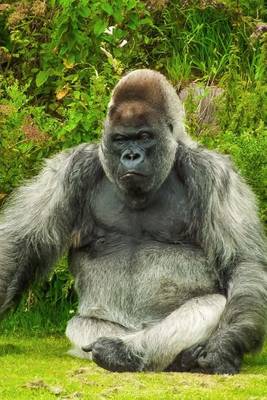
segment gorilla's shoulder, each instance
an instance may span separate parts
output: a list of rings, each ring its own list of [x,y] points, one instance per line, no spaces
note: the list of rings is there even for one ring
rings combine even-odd
[[[186,146],[180,143],[178,145],[177,157],[176,162],[179,166],[183,166],[192,173],[201,175],[206,174],[210,176],[214,173],[217,175],[228,174],[237,171],[229,155],[220,153],[214,150],[208,149],[196,143],[191,147]]]
[[[90,185],[90,183],[95,184],[97,181],[103,174],[103,170],[99,159],[98,152],[99,144],[92,144],[84,143],[69,149],[64,150],[54,156],[46,161],[46,167],[56,175],[60,174],[63,178],[65,184],[75,184],[85,182]]]
[[[97,144],[81,144],[70,150],[70,158],[68,164],[68,169],[67,173],[70,181],[77,180],[84,181],[84,179],[88,183],[96,184],[97,182],[103,174],[103,170],[100,162],[98,153],[99,145]]]
[[[68,156],[68,160],[69,168],[72,169],[76,169],[77,167],[82,169],[86,168],[90,168],[94,163],[95,165],[98,163],[100,164],[98,155],[98,151],[99,145],[97,144],[92,144],[84,143],[67,150],[66,149],[66,153]]]
[[[252,198],[251,202],[255,202],[253,196],[245,181],[232,161],[230,156],[225,154],[220,153],[214,150],[210,150],[200,145],[189,147],[179,144],[176,163],[178,169],[181,173],[187,185],[194,189],[198,188],[203,198],[205,192],[207,194],[216,191],[221,194],[222,198],[227,197],[230,192],[242,192],[246,197]]]

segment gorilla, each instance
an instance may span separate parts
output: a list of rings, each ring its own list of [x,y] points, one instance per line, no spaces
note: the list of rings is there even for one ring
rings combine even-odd
[[[182,105],[174,89],[162,74],[148,69],[139,69],[124,76],[115,87],[108,108],[102,139],[99,144],[83,144],[61,153],[50,159],[37,177],[16,191],[4,207],[0,225],[0,310],[2,314],[17,303],[23,292],[35,279],[48,272],[51,266],[67,251],[70,269],[75,278],[75,286],[79,299],[77,314],[69,321],[66,333],[73,346],[70,354],[94,360],[99,366],[112,371],[195,371],[220,374],[233,374],[239,371],[245,353],[259,350],[263,343],[266,331],[267,311],[267,265],[265,241],[257,214],[256,202],[253,194],[232,166],[228,157],[201,147],[187,135],[184,125],[184,113]]]

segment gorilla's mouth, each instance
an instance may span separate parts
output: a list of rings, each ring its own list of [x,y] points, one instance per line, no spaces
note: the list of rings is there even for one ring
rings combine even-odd
[[[123,174],[120,178],[121,180],[130,178],[135,177],[141,177],[143,178],[147,176],[143,174],[135,171],[128,171],[127,173]]]

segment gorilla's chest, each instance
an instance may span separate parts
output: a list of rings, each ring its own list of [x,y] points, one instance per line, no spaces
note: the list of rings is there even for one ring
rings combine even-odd
[[[150,200],[145,208],[141,209],[134,209],[130,208],[124,198],[119,195],[114,185],[113,185],[105,178],[92,198],[92,212],[96,226],[101,227],[104,231],[122,234],[137,240],[144,241],[152,239],[160,242],[175,243],[183,238],[188,220],[187,209],[187,199],[184,187],[173,174],[171,175],[155,196]]]
[[[198,294],[212,292],[215,286],[215,277],[209,272],[202,250],[190,243],[185,237],[185,233],[188,222],[186,193],[182,185],[175,181],[175,177],[171,177],[170,182],[163,187],[154,200],[145,210],[132,210],[121,200],[113,186],[107,181],[103,181],[93,196],[90,205],[91,221],[88,214],[88,226],[83,226],[80,233],[80,246],[71,252],[70,262],[72,271],[76,279],[76,287],[80,299],[79,312],[83,315],[87,315],[115,321],[127,326],[130,320],[134,325],[139,321],[147,322],[164,316],[176,308],[189,298]]]

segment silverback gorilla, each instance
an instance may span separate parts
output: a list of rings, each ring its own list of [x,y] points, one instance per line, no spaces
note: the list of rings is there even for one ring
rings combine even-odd
[[[229,158],[201,147],[186,134],[183,122],[183,108],[174,89],[160,73],[145,69],[132,72],[122,78],[115,88],[109,106],[101,144],[83,144],[57,155],[48,161],[41,173],[27,185],[18,189],[3,210],[0,227],[0,304],[2,313],[14,305],[33,280],[46,272],[64,252],[68,251],[70,268],[74,276],[79,300],[78,313],[68,322],[67,335],[73,345],[72,354],[93,360],[100,366],[112,371],[198,371],[208,373],[233,374],[239,371],[244,353],[259,350],[265,337],[267,316],[267,268],[264,238],[258,218],[254,196],[232,166]]]

